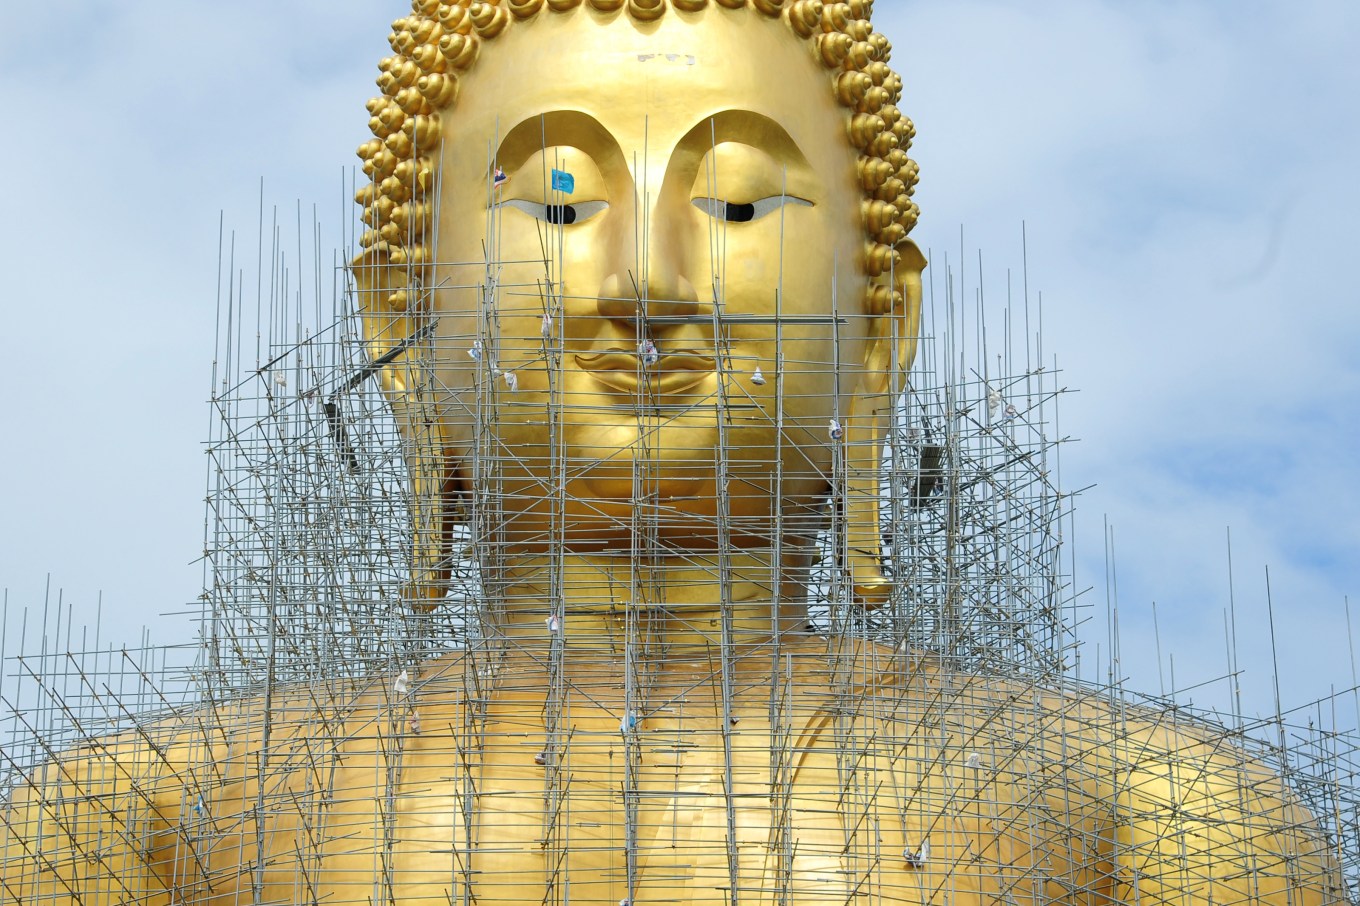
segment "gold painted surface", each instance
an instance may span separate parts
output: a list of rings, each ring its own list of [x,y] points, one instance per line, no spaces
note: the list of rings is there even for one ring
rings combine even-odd
[[[490,442],[477,449],[481,459],[513,451],[495,471],[500,522],[485,529],[525,554],[556,544],[547,476],[561,459],[569,549],[584,556],[626,544],[640,470],[659,509],[650,517],[660,539],[690,551],[716,550],[725,532],[737,546],[770,548],[776,510],[791,559],[826,522],[823,502],[833,471],[844,470],[852,524],[850,554],[860,596],[879,604],[888,591],[877,566],[877,476],[887,394],[910,366],[919,329],[921,254],[905,237],[919,216],[912,200],[917,168],[906,154],[914,129],[896,105],[902,81],[887,65],[889,44],[867,21],[871,3],[698,3],[604,16],[578,3],[512,5],[517,20],[472,28],[476,15],[435,7],[396,23],[393,40],[410,65],[385,60],[383,68],[428,89],[454,79],[457,95],[398,94],[370,103],[376,139],[359,149],[376,183],[359,194],[370,229],[355,269],[375,356],[428,325],[433,332],[428,366],[405,355],[386,371],[392,397],[410,434],[433,413],[437,431],[413,439],[409,462],[427,501],[417,548],[416,596],[438,599],[447,523],[463,517],[456,503],[479,488],[474,438],[495,411]],[[726,434],[725,528],[719,528],[714,455]],[[550,170],[571,171],[577,186],[570,198],[551,189]],[[754,205],[760,214],[746,223],[726,219],[727,205]],[[492,255],[499,295],[486,305],[486,254]],[[554,229],[552,211],[569,207],[577,222]],[[639,350],[650,340],[661,358],[654,367],[640,361]],[[449,51],[477,45],[475,65]],[[490,178],[499,167],[510,181],[498,190]],[[844,438],[828,438],[833,418],[844,427]],[[640,418],[639,407],[667,414]]]
[[[941,674],[932,665],[866,647],[852,653],[865,671],[850,697],[831,694],[836,659],[851,654],[826,640],[800,635],[785,641],[772,687],[772,648],[754,645],[733,661],[730,721],[715,695],[717,651],[692,650],[655,670],[627,731],[623,662],[592,647],[571,665],[564,714],[571,733],[559,752],[544,750],[545,670],[533,653],[511,654],[480,680],[490,693],[475,718],[466,706],[470,662],[453,656],[427,665],[404,696],[379,683],[324,704],[301,694],[277,703],[266,776],[268,810],[258,818],[262,715],[255,699],[220,710],[206,746],[187,720],[150,727],[162,755],[153,759],[143,743],[119,739],[62,760],[66,782],[51,778],[18,795],[8,814],[6,846],[29,848],[32,860],[7,855],[4,903],[428,902],[531,903],[551,901],[550,876],[564,901],[615,905],[627,896],[628,858],[633,853],[633,903],[728,903],[733,882],[748,903],[794,902],[973,903],[1333,903],[1339,895],[1330,864],[1305,816],[1273,773],[1196,726],[1165,727],[1166,716],[1134,708],[1115,715],[1107,702],[1018,683]],[[788,723],[790,762],[772,768],[771,690]],[[56,817],[96,806],[106,818],[88,820],[78,842],[53,832]],[[572,781],[549,810],[548,773],[558,765]],[[625,816],[632,792],[637,840],[628,845]],[[630,767],[624,740],[631,735],[642,753]],[[469,721],[479,727],[478,745],[465,745]],[[725,771],[724,735],[732,753],[730,781]],[[777,832],[785,808],[790,816],[788,837]],[[98,841],[137,839],[135,850]],[[727,802],[735,830],[729,862]]]
[[[415,594],[429,607],[442,596],[451,527],[489,486],[500,508],[474,542],[495,545],[498,649],[413,665],[407,693],[383,676],[353,690],[330,681],[204,708],[53,758],[5,806],[0,902],[29,904],[448,903],[715,904],[1334,903],[1341,883],[1312,821],[1274,773],[1212,732],[1159,712],[1022,682],[941,672],[929,660],[806,633],[798,568],[807,564],[833,475],[844,475],[849,560],[859,596],[872,605],[886,593],[877,569],[876,481],[884,406],[913,359],[924,259],[908,241],[915,175],[884,41],[866,24],[870,3],[616,0],[441,4],[418,1],[416,14],[399,22],[371,112],[376,138],[360,150],[375,184],[360,194],[371,230],[355,271],[375,359],[426,329],[428,356],[397,354],[382,376],[409,445],[417,537]],[[577,224],[549,225],[546,168],[574,173]],[[658,543],[643,563],[617,553],[633,544],[641,488]],[[549,671],[554,635],[545,625],[552,588],[560,590],[561,683]],[[715,218],[717,201],[760,205],[764,215],[744,223]],[[633,691],[626,652],[629,620],[644,624]],[[493,245],[500,293],[484,306],[486,241]],[[492,479],[478,472],[477,455],[506,450]],[[726,496],[717,487],[717,448],[726,446]],[[650,339],[661,358],[650,372],[637,352]],[[467,352],[481,336],[495,341],[474,361]],[[498,165],[511,179],[499,192],[489,182]],[[739,655],[722,662],[723,635]]]

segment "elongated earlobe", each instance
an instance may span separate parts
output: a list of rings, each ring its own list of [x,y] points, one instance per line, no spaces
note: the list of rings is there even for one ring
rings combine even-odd
[[[897,248],[901,261],[890,275],[890,282],[870,285],[866,310],[873,319],[865,355],[862,374],[854,395],[846,429],[846,511],[849,563],[856,598],[867,608],[876,609],[887,602],[893,583],[882,573],[882,535],[879,524],[882,469],[886,436],[892,417],[892,409],[906,386],[906,378],[914,359],[919,338],[923,272],[927,260],[914,243],[905,240]]]
[[[409,480],[408,503],[412,526],[411,579],[402,596],[421,613],[435,608],[446,593],[449,575],[448,550],[455,520],[447,427],[438,410],[430,365],[429,296],[414,268],[394,262],[385,245],[366,250],[351,266],[357,297],[357,315],[382,387],[401,436]]]

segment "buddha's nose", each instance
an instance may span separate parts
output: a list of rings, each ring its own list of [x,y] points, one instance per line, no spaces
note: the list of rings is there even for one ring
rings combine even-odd
[[[677,268],[664,267],[660,268],[652,267],[650,271],[644,294],[648,316],[684,316],[696,314],[698,310],[696,289],[687,276]]]
[[[691,218],[683,215],[692,212],[674,192],[663,192],[663,203],[658,204],[653,214],[644,289],[648,316],[663,317],[691,316],[698,312],[698,294],[690,278],[689,267],[693,258]]]
[[[606,278],[599,294],[598,303],[600,315],[617,320],[631,320],[640,315],[647,317],[671,317],[692,315],[698,312],[698,296],[694,285],[678,266],[664,258],[671,257],[663,253],[663,261],[651,261],[646,269],[645,278],[640,284],[629,274],[616,273]]]
[[[698,295],[689,270],[693,265],[698,238],[695,231],[694,212],[687,195],[668,182],[658,195],[643,204],[646,228],[641,246],[645,254],[630,267],[620,268],[603,282],[599,299],[600,315],[615,320],[632,320],[640,316],[647,318],[685,317],[699,313]]]

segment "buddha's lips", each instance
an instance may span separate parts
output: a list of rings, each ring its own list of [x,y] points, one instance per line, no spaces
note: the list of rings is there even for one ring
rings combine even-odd
[[[662,396],[682,393],[693,388],[715,373],[718,360],[691,350],[681,350],[661,355],[657,363],[645,365],[637,354],[619,349],[611,349],[600,353],[574,356],[577,365],[601,383],[611,388],[627,394],[636,394],[643,386],[643,380],[652,392]]]

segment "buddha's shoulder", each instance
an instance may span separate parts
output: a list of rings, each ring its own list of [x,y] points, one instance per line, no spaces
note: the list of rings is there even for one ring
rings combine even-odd
[[[85,784],[145,786],[152,777],[184,774],[208,764],[218,776],[229,773],[233,762],[252,763],[266,745],[272,754],[285,757],[291,745],[315,746],[319,739],[337,742],[410,732],[410,719],[419,707],[436,713],[442,704],[458,712],[476,693],[478,682],[467,651],[453,650],[421,663],[375,666],[350,676],[330,676],[312,681],[301,675],[224,690],[211,688],[180,705],[138,713],[124,713],[116,724],[100,728],[87,727],[65,747],[49,746],[27,765],[12,761],[8,778],[11,791],[40,789],[50,784]]]
[[[1124,691],[1099,687],[1062,677],[1010,672],[960,669],[931,652],[895,650],[884,646],[861,644],[848,654],[839,669],[833,657],[807,671],[828,702],[839,701],[910,730],[914,737],[927,730],[969,745],[974,750],[991,749],[1025,753],[1036,761],[1084,762],[1124,770],[1161,772],[1192,766],[1202,774],[1207,767],[1263,782],[1278,775],[1267,746],[1183,707]],[[842,684],[854,692],[849,696],[835,694],[837,668],[848,677]]]

